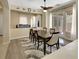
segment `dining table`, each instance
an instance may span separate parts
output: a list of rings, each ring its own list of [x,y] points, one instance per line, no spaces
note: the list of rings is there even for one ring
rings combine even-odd
[[[50,40],[52,36],[52,34],[48,31],[43,30],[39,30],[38,33],[38,49],[39,47],[39,40],[41,40],[45,43],[43,43],[43,47],[44,55],[46,55],[46,41]]]

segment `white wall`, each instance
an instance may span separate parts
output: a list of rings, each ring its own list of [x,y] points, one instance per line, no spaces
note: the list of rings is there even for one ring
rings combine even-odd
[[[10,23],[11,22],[10,26],[12,27],[10,28],[16,28],[16,25],[19,24],[19,12],[13,11],[11,11],[11,19]]]
[[[10,37],[11,41],[13,39],[17,39],[27,37],[29,37],[29,29],[31,28],[25,28],[27,29],[23,28],[17,28],[19,29],[16,28],[14,29],[10,29],[11,34]]]

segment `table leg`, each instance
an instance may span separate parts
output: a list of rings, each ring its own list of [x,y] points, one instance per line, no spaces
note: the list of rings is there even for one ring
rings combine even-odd
[[[37,49],[39,49],[39,37],[38,40],[38,44]]]
[[[44,38],[44,56],[46,53],[46,40]]]
[[[36,41],[37,39],[35,37],[35,44],[36,46]]]

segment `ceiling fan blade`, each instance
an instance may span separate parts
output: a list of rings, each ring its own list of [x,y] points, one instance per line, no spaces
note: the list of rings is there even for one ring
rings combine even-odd
[[[45,10],[47,9],[47,8],[43,6],[40,7]]]
[[[53,8],[53,7],[49,6],[51,7],[46,7],[46,2],[45,4],[46,0],[44,0],[44,6],[40,6],[43,10],[47,10]]]
[[[40,6],[42,8],[46,8],[44,6]]]
[[[49,7],[39,6],[45,10],[53,8],[54,7]]]
[[[52,7],[46,7],[49,9],[54,8]]]
[[[51,9],[53,7],[46,7],[45,10]]]

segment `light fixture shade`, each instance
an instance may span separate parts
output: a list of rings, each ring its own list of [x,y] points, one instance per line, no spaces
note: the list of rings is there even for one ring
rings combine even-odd
[[[47,10],[43,10],[43,12],[47,12]]]

